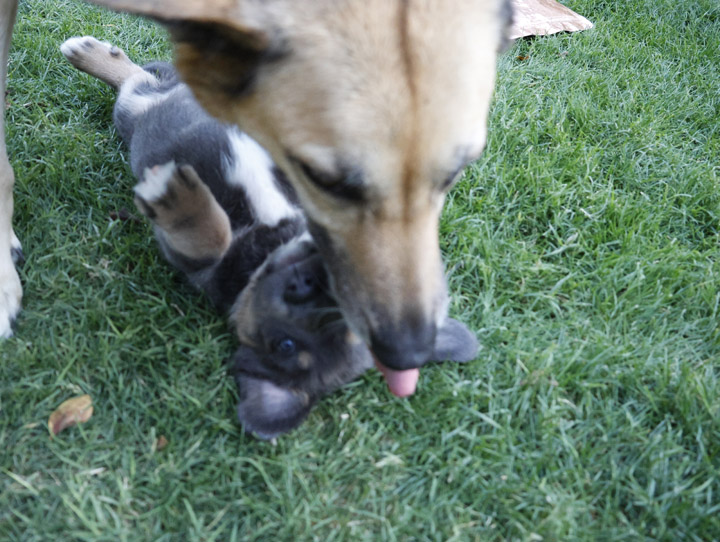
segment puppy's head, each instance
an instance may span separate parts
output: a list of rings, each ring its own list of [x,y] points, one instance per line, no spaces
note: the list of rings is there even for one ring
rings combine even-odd
[[[115,8],[144,13],[165,22],[176,45],[176,64],[202,104],[218,118],[238,124],[267,148],[294,185],[329,271],[331,285],[353,331],[367,342],[384,365],[397,370],[421,366],[431,357],[439,324],[446,318],[446,290],[437,239],[438,219],[446,193],[466,163],[479,155],[486,141],[486,119],[495,77],[496,53],[505,33],[507,0],[433,0],[420,2],[401,0],[213,0],[204,2],[180,0],[95,0]]]
[[[327,291],[326,274],[319,255],[309,241],[295,241],[277,250],[255,274],[233,307],[232,316],[241,345],[233,356],[232,368],[240,393],[238,416],[244,428],[262,438],[272,438],[290,430],[302,422],[317,399],[350,382],[372,366],[373,358],[367,346],[350,330],[337,305]],[[474,335],[460,322],[447,318],[438,329],[430,358],[434,360],[468,361],[476,356],[478,345]]]
[[[242,344],[234,355],[232,368],[240,390],[241,401],[238,407],[239,418],[245,428],[263,438],[271,438],[296,426],[305,418],[315,400],[354,379],[372,365],[372,358],[366,346],[348,328],[337,305],[328,293],[326,273],[320,256],[310,242],[295,241],[276,250],[254,275],[232,309],[232,316],[237,334]]]

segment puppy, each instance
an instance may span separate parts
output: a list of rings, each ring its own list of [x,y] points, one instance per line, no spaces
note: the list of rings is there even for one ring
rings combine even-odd
[[[119,90],[114,112],[114,124],[129,147],[131,168],[140,181],[135,188],[135,201],[140,211],[152,221],[158,243],[167,260],[186,275],[192,284],[206,293],[218,308],[228,313],[241,344],[233,357],[233,368],[241,396],[237,414],[244,428],[261,438],[273,438],[299,425],[319,398],[356,378],[374,364],[368,347],[350,330],[328,288],[328,276],[296,199],[295,193],[264,150],[247,135],[208,116],[169,64],[156,62],[142,68],[132,63],[120,49],[90,37],[68,39],[60,49],[73,65]],[[438,360],[468,361],[474,357],[479,344],[463,323],[447,318],[437,334],[431,358]]]

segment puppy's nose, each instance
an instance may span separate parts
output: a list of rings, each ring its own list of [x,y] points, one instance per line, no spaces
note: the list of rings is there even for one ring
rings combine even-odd
[[[394,370],[401,371],[421,367],[429,361],[432,356],[436,334],[436,327],[434,323],[425,323],[415,322],[396,330],[385,328],[371,334],[371,341],[370,348],[381,364]]]
[[[312,267],[306,265],[296,264],[293,270],[285,285],[284,298],[287,302],[297,304],[306,302],[318,294],[319,290],[319,283],[317,275]]]

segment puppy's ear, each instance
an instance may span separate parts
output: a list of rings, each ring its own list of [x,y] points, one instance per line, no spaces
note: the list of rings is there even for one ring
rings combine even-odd
[[[235,378],[239,386],[241,400],[237,407],[238,419],[245,430],[252,433],[261,439],[269,440],[288,432],[298,426],[308,415],[314,402],[307,394],[280,387],[266,380],[239,375]]]
[[[465,325],[458,321],[448,317],[439,329],[437,333],[432,360],[437,361],[445,361],[466,362],[476,358],[479,348],[479,344],[475,336]]]
[[[295,428],[307,417],[315,400],[307,394],[272,382],[269,377],[274,376],[273,371],[264,364],[255,350],[242,344],[236,352],[232,360],[232,372],[239,390],[240,400],[237,408],[238,418],[244,429],[262,439],[272,439]]]

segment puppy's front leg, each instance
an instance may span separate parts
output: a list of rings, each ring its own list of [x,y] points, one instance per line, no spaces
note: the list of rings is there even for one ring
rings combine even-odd
[[[146,169],[142,180],[135,188],[135,201],[139,210],[153,222],[160,242],[165,250],[169,250],[191,260],[216,260],[222,258],[229,246],[232,239],[232,232],[229,219],[208,188],[199,177],[193,167],[188,165],[178,166],[172,161],[166,164]]]

